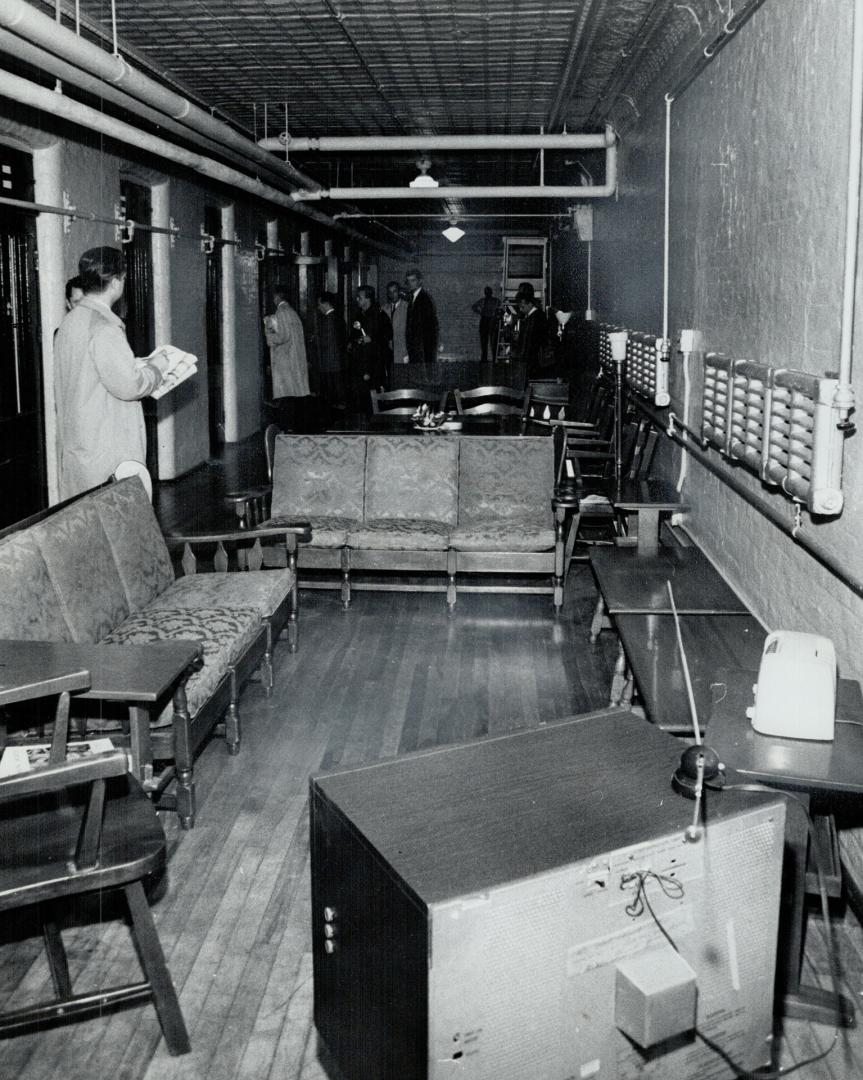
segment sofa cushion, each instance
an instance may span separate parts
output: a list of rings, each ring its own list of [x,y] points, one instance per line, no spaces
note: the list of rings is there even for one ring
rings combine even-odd
[[[256,612],[260,617],[267,618],[274,613],[293,587],[295,576],[291,570],[275,570],[225,573],[215,572],[190,575],[178,578],[146,607],[145,613],[164,609],[193,610],[207,607]]]
[[[459,465],[458,526],[484,529],[492,523],[532,521],[538,527],[550,526],[553,519],[551,503],[554,486],[554,453],[553,440],[545,436],[529,437],[471,437],[462,439]]]
[[[138,477],[130,477],[96,492],[92,497],[110,545],[131,613],[141,609],[173,583],[174,577],[171,559],[156,518],[142,483]]]
[[[457,521],[459,439],[429,436],[369,436],[367,441],[365,515],[366,523],[398,520],[436,522],[446,525],[455,525]]]
[[[359,549],[396,550],[446,550],[449,546],[450,526],[435,521],[398,519],[371,521],[364,526],[349,533],[347,541],[350,547]]]
[[[254,640],[261,627],[260,618],[256,612],[232,610],[227,608],[212,608],[150,610],[133,614],[102,639],[103,643],[142,644],[163,641],[190,640],[202,644],[203,668],[191,675],[186,685],[187,701],[190,715],[194,717],[201,707],[212,695],[220,681]],[[170,714],[172,707],[169,703],[165,711]]]
[[[491,522],[483,526],[458,527],[452,531],[450,544],[455,550],[470,551],[511,552],[539,552],[552,549],[555,544],[555,529],[538,526],[535,521],[508,520],[500,523]]]
[[[96,642],[128,616],[130,610],[125,590],[93,497],[85,496],[29,529],[38,544],[61,605],[74,642]]]
[[[364,512],[364,476],[366,449],[366,437],[346,435],[279,435],[275,441],[271,516],[306,520],[316,518],[346,518],[362,521]]]
[[[14,639],[72,641],[72,634],[37,541],[31,530],[11,534],[0,545],[0,637]]]
[[[311,526],[312,536],[308,546],[323,548],[332,548],[341,547],[346,544],[348,532],[360,526],[362,519],[335,516],[331,517],[312,516],[308,518]],[[299,552],[301,557],[302,547],[308,545],[300,545]]]

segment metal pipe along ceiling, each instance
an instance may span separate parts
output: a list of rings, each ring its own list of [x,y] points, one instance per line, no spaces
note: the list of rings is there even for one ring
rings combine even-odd
[[[258,146],[271,151],[284,150],[299,152],[317,151],[328,152],[354,152],[456,150],[575,149],[606,149],[615,143],[614,131],[609,126],[604,133],[540,134],[427,135],[413,136],[362,136],[286,137],[282,135],[258,140]]]
[[[617,160],[616,145],[606,146],[606,180],[603,185],[461,186],[443,186],[435,188],[391,187],[355,187],[313,191],[296,191],[293,196],[297,201],[308,201],[326,198],[345,201],[376,200],[496,198],[520,199],[525,198],[551,198],[582,199],[609,197],[615,194],[617,186]]]
[[[185,98],[132,68],[118,55],[112,55],[57,23],[50,17],[39,12],[24,0],[1,0],[0,5],[0,24],[26,40],[45,48],[53,54],[124,90],[133,97],[157,109],[194,130],[271,169],[276,166],[286,179],[304,188],[316,188],[317,183],[286,162],[279,162],[228,126]]]
[[[327,216],[310,208],[297,206],[292,195],[281,191],[225,165],[138,129],[133,126],[16,75],[0,70],[0,95],[72,122],[198,172],[208,177],[271,203],[299,212],[334,229],[338,229],[360,240],[366,245],[391,254],[394,250],[391,246],[372,240],[348,226],[340,225]]]

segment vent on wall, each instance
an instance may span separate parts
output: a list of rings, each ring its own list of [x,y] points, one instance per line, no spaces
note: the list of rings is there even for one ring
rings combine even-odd
[[[777,486],[815,514],[835,516],[842,511],[842,456],[844,436],[831,403],[838,381],[710,353],[705,358],[702,410],[702,431],[705,441],[761,477],[765,483]]]

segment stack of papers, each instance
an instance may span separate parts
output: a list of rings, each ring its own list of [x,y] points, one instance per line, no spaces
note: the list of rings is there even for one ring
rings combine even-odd
[[[163,373],[163,382],[149,395],[154,399],[160,399],[184,381],[197,373],[197,357],[174,346],[168,345],[157,347],[147,358],[138,361],[142,366],[152,358],[159,354],[165,354],[169,360],[169,366]]]
[[[8,746],[3,749],[0,761],[0,777],[26,772],[49,763],[50,743],[19,746]],[[114,746],[109,737],[91,739],[81,742],[67,742],[66,761],[74,760],[113,750]]]

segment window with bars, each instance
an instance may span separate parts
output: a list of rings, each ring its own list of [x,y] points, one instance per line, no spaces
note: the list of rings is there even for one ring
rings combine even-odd
[[[705,441],[761,477],[766,484],[776,486],[817,515],[835,515],[841,512],[843,501],[841,486],[844,433],[837,425],[838,418],[832,404],[838,380],[709,353],[705,358],[702,406],[702,431]]]

